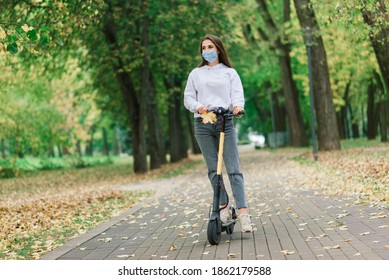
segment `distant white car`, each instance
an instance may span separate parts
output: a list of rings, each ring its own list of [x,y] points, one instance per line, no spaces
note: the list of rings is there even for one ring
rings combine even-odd
[[[255,148],[264,148],[265,146],[265,136],[264,136],[260,134],[249,134],[249,136],[248,137],[251,142],[254,143]]]

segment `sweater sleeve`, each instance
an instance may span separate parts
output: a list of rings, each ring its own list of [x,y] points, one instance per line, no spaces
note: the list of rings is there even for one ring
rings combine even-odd
[[[244,92],[241,80],[237,72],[234,69],[231,79],[231,97],[232,105],[235,106],[239,106],[243,108],[245,103],[244,94]]]
[[[184,106],[190,111],[194,113],[195,113],[199,110],[198,109],[203,105],[197,101],[197,91],[195,87],[193,76],[193,72],[192,71],[189,75],[185,89],[184,94]]]

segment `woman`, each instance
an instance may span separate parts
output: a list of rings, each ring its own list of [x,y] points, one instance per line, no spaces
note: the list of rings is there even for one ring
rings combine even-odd
[[[227,53],[220,38],[213,35],[207,35],[201,40],[200,47],[200,52],[202,56],[202,61],[199,66],[191,71],[188,78],[184,94],[184,104],[187,109],[194,113],[195,121],[195,136],[207,165],[208,171],[208,176],[213,188],[217,188],[217,178],[216,174],[217,164],[217,155],[221,122],[219,118],[215,123],[203,123],[202,117],[206,116],[208,111],[218,107],[230,108],[234,115],[238,115],[243,109],[244,105],[244,97],[242,84],[239,76],[230,64]],[[230,181],[236,205],[238,209],[240,223],[242,232],[252,232],[252,226],[248,212],[245,192],[243,175],[240,171],[236,135],[232,118],[226,119],[225,133],[224,152],[223,156],[224,162]],[[225,190],[221,189],[220,206],[221,210],[220,214],[222,222],[225,222],[232,217],[228,206],[227,205],[227,196]]]

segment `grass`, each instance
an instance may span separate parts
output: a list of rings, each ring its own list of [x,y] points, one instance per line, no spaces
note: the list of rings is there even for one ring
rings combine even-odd
[[[279,149],[278,152],[291,153],[290,159],[295,161],[302,165],[316,170],[320,179],[321,188],[326,194],[335,195],[340,195],[355,196],[358,201],[365,203],[377,202],[386,207],[389,203],[389,143],[382,143],[377,140],[369,141],[366,139],[352,139],[341,141],[342,150],[326,151],[319,151],[319,158],[317,162],[313,161],[312,151],[304,149]]]

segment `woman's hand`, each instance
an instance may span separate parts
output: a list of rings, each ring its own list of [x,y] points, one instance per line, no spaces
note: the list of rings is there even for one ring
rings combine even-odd
[[[208,107],[202,106],[198,109],[198,113],[201,114],[203,114],[207,112],[208,111],[207,108]]]
[[[233,109],[233,115],[237,115],[244,110],[243,109],[243,108],[239,106],[234,106]]]

